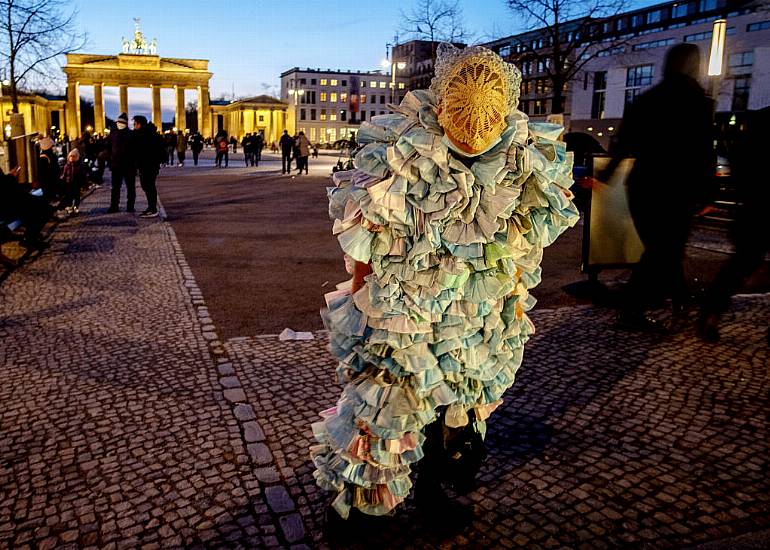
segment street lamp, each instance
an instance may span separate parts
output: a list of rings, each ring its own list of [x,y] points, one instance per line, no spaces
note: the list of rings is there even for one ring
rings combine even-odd
[[[712,93],[715,104],[715,111],[717,108],[718,98],[720,83],[720,79],[723,69],[724,52],[726,33],[726,19],[716,19],[713,24],[711,46],[708,65],[708,75],[713,77],[712,84]]]
[[[389,43],[386,43],[386,57],[382,62],[383,67],[387,68],[389,65],[391,72],[391,82],[390,87],[391,91],[390,96],[390,103],[393,104],[394,102],[396,83],[396,75],[397,69],[402,70],[406,67],[406,63],[403,61],[397,61],[395,58],[395,47],[398,43],[398,37],[396,36],[393,44]],[[390,57],[390,50],[392,46],[394,55]]]
[[[288,93],[294,96],[294,106],[295,122],[294,133],[296,134],[298,131],[298,110],[299,96],[304,95],[304,89],[291,89]]]

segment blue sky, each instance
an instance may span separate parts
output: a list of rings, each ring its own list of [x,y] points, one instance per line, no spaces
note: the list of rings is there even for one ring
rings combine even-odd
[[[281,72],[295,66],[360,70],[377,69],[385,55],[386,43],[392,42],[400,23],[400,10],[409,11],[414,1],[360,0],[356,2],[337,0],[288,1],[236,0],[76,0],[71,3],[79,9],[78,25],[90,35],[85,53],[116,54],[121,50],[121,38],[133,34],[133,17],[141,18],[142,31],[148,39],[157,38],[159,56],[207,59],[213,76],[210,83],[211,97],[243,97],[276,92]],[[476,43],[526,30],[521,21],[514,18],[503,0],[460,0],[467,29],[473,34]],[[150,100],[149,90],[129,90],[129,102],[134,114],[147,113]],[[113,118],[117,115],[115,90],[106,89],[105,96],[107,115]],[[162,96],[164,120],[172,118],[173,98],[169,89]],[[633,5],[639,7],[657,2],[648,0],[636,0]],[[87,87],[83,95],[92,95]]]

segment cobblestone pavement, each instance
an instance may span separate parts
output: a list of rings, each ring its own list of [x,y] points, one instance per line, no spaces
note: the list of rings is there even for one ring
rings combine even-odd
[[[322,331],[309,342],[279,342],[276,337],[236,337],[222,341],[170,224],[124,214],[105,215],[109,191],[103,187],[83,204],[84,215],[59,225],[49,250],[7,278],[0,292],[0,548],[237,548],[333,546],[325,537],[322,518],[329,496],[315,487],[308,452],[311,422],[340,395]],[[475,508],[474,524],[451,536],[427,529],[409,500],[385,531],[362,537],[357,546],[412,548],[499,547],[549,548],[684,547],[770,529],[768,347],[765,338],[770,295],[738,297],[734,313],[725,319],[721,344],[698,342],[689,328],[665,338],[616,331],[612,312],[586,306],[534,311],[538,332],[529,344],[517,382],[489,424],[489,457],[481,472],[479,489],[461,500]]]
[[[489,423],[489,457],[480,476],[480,488],[463,499],[474,507],[477,520],[459,535],[443,536],[424,527],[410,502],[388,525],[386,544],[379,533],[359,540],[361,547],[377,546],[426,548],[495,547],[553,548],[682,547],[770,528],[769,427],[770,358],[765,337],[770,295],[736,299],[736,312],[725,322],[721,344],[700,343],[689,328],[666,338],[617,331],[613,313],[590,307],[537,311],[532,315],[538,331],[528,346],[518,380]],[[267,337],[230,339],[225,346],[264,427],[268,445],[317,546],[324,547],[323,514],[330,497],[315,487],[307,449],[311,441],[310,423],[317,420],[317,412],[334,404],[339,394],[322,331],[313,342],[283,342]]]
[[[49,250],[7,278],[0,292],[0,548],[129,548],[290,546],[286,533],[297,541],[305,534],[296,514],[285,514],[288,500],[277,478],[265,483],[257,478],[238,418],[254,417],[249,406],[238,402],[237,381],[224,358],[204,303],[168,224],[123,213],[106,216],[109,189],[103,187],[83,204],[83,215],[59,225]]]

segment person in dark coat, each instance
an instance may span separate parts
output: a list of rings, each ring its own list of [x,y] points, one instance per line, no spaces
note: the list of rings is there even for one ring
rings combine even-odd
[[[683,42],[671,48],[666,57],[663,81],[641,95],[627,108],[613,148],[611,162],[599,179],[607,182],[623,158],[636,158],[627,180],[629,209],[636,229],[644,246],[644,251],[640,261],[634,268],[624,306],[619,317],[620,326],[628,329],[659,330],[655,323],[643,313],[669,296],[676,314],[689,300],[689,292],[684,278],[683,261],[691,221],[699,206],[705,203],[714,173],[715,161],[712,118],[713,104],[699,84],[700,54],[697,45]]]
[[[0,219],[11,221],[17,219],[21,221],[25,231],[23,239],[21,243],[23,247],[40,249],[46,246],[41,231],[51,216],[53,210],[44,198],[30,194],[29,189],[24,185],[19,183],[17,178],[21,170],[18,166],[8,174],[4,174],[0,169]]]
[[[766,207],[770,202],[770,186],[767,181],[764,157],[770,149],[768,130],[770,126],[770,106],[759,111],[753,112],[746,131],[728,153],[731,167],[731,176],[734,180],[740,204],[730,232],[736,249],[720,270],[707,291],[698,320],[698,333],[701,338],[714,342],[719,340],[719,324],[721,315],[729,308],[731,298],[745,281],[761,264],[765,256],[770,250],[770,232],[767,227]],[[770,327],[770,317],[765,325]],[[770,329],[767,336],[770,341]]]
[[[46,200],[52,200],[59,194],[58,177],[59,169],[58,160],[53,150],[54,142],[50,137],[44,137],[38,141],[39,149],[39,153],[37,165],[38,171],[38,184],[41,189]]]
[[[264,135],[262,131],[259,131],[253,138],[253,150],[255,163],[258,167],[258,163],[261,161],[261,156],[265,143]]]
[[[199,155],[203,148],[204,144],[204,140],[202,136],[198,131],[191,138],[190,143],[190,147],[192,152],[194,164],[196,166],[198,165],[198,161]]]
[[[156,180],[162,163],[166,155],[165,143],[154,124],[150,122],[143,116],[138,115],[133,118],[134,124],[134,147],[136,158],[136,164],[141,186],[146,195],[148,205],[146,210],[141,213],[140,217],[147,218],[158,217]]]
[[[116,122],[116,129],[111,132],[108,144],[110,168],[112,175],[111,201],[108,213],[119,212],[121,186],[125,182],[127,193],[126,212],[134,212],[135,198],[136,198],[135,181],[136,169],[134,163],[134,153],[132,149],[132,134],[128,126],[127,113],[121,113]]]
[[[215,162],[215,166],[221,167],[223,161],[226,168],[229,162],[228,146],[229,142],[226,130],[222,129],[216,135],[214,139],[214,144],[216,152]]]
[[[288,135],[288,131],[284,130],[279,142],[282,155],[282,173],[289,173],[291,169],[291,160],[294,147],[294,139]]]

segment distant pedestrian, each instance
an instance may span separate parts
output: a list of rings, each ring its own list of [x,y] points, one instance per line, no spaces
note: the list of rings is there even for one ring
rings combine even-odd
[[[229,162],[227,132],[224,130],[220,130],[215,137],[214,144],[216,152],[215,162],[215,166],[221,167],[223,160],[226,168]]]
[[[59,219],[64,219],[71,215],[75,215],[79,213],[80,198],[81,191],[86,185],[87,174],[85,166],[81,159],[79,149],[74,149],[68,154],[66,163],[62,171],[61,179],[63,192],[63,197],[58,206],[56,216]]]
[[[683,42],[671,48],[666,57],[663,80],[638,98],[627,108],[614,145],[610,164],[599,179],[607,182],[622,159],[632,157],[636,159],[627,181],[629,209],[635,226],[645,249],[640,261],[634,268],[624,306],[618,319],[621,327],[634,330],[659,330],[654,321],[646,317],[644,312],[670,296],[675,313],[681,312],[690,299],[683,268],[684,253],[692,219],[699,205],[706,197],[715,164],[712,135],[713,104],[700,85],[700,54],[697,45]]]
[[[159,134],[156,127],[143,116],[139,115],[134,117],[134,143],[136,158],[136,164],[141,186],[146,195],[148,205],[146,210],[141,213],[139,217],[149,218],[158,216],[156,181],[159,170],[164,157],[164,140]]]
[[[116,122],[116,129],[110,133],[108,147],[111,172],[111,200],[108,213],[114,213],[119,211],[121,185],[125,183],[127,193],[126,212],[134,212],[136,194],[135,185],[135,176],[136,172],[134,158],[132,132],[128,127],[127,113],[121,113]]]
[[[264,135],[262,131],[259,131],[254,138],[253,144],[254,150],[254,154],[255,162],[257,166],[261,160],[261,156],[265,143]]]
[[[38,184],[41,189],[46,200],[52,200],[59,194],[58,175],[59,170],[58,159],[53,151],[54,141],[49,137],[44,137],[38,141],[39,149],[39,154],[37,163],[38,175]]]
[[[204,146],[204,140],[202,136],[198,131],[191,137],[191,145],[190,145],[193,157],[194,165],[197,166],[198,164],[199,155],[202,150]]]
[[[165,135],[164,138],[167,155],[167,160],[162,164],[170,166],[174,166],[175,161],[175,157],[177,146],[177,138],[176,134],[173,130],[169,130]]]
[[[310,151],[310,143],[303,131],[299,131],[296,143],[296,149],[298,153],[297,166],[298,174],[301,174],[304,168],[305,174],[308,174],[308,162]]]
[[[243,149],[245,165],[248,167],[249,165],[254,166],[253,150],[252,141],[252,133],[246,133],[243,138],[241,142],[242,149]]]
[[[729,308],[731,298],[745,281],[761,264],[765,256],[770,250],[770,232],[767,227],[766,207],[770,202],[770,188],[767,181],[764,155],[770,150],[770,142],[767,131],[770,124],[770,106],[750,114],[747,130],[737,142],[733,151],[729,151],[732,178],[739,196],[739,208],[731,230],[735,251],[722,267],[707,291],[698,322],[698,334],[705,340],[714,342],[719,340],[719,324],[721,315]],[[766,318],[766,326],[770,328],[770,318]],[[770,330],[766,336],[770,340]]]
[[[279,142],[282,155],[282,174],[290,173],[291,167],[291,157],[294,146],[294,139],[289,135],[287,130],[284,130]]]
[[[235,136],[231,136],[229,142],[232,147],[232,151],[234,154],[237,153],[237,146],[238,142]]]
[[[184,132],[180,130],[177,136],[177,142],[176,147],[178,163],[178,167],[183,167],[185,161],[186,155],[186,151],[188,144],[188,136]]]

